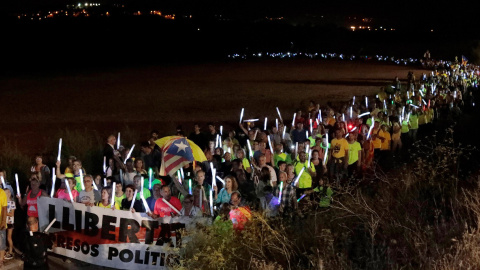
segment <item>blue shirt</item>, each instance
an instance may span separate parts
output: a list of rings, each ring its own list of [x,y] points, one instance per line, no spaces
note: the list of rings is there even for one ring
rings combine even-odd
[[[224,188],[222,188],[219,193],[217,197],[216,203],[229,203],[231,198],[231,194],[228,194],[227,190]]]

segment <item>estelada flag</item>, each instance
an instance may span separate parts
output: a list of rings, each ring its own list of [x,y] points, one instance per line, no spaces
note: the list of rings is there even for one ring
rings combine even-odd
[[[194,161],[195,160],[202,162],[206,160],[205,155],[200,151],[201,154],[199,154],[199,147],[189,140],[183,137],[177,136],[170,136],[157,140],[155,143],[161,147],[163,155],[162,156],[162,164],[160,170],[160,175],[174,175],[176,171],[183,167],[184,165]]]

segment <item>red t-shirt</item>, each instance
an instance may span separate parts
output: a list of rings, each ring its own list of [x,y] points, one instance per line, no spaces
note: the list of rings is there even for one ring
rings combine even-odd
[[[38,211],[37,204],[37,200],[41,195],[42,194],[40,190],[34,198],[30,198],[31,191],[29,191],[29,192],[27,195],[27,207],[28,205],[27,212],[27,216],[30,217],[37,217],[38,219]]]
[[[178,213],[174,210],[163,201],[162,198],[158,198],[155,204],[154,210],[154,214],[155,214],[161,217],[167,216],[171,216],[171,213],[177,214]],[[173,206],[179,211],[182,209],[182,205],[179,199],[175,197],[171,197],[169,203]]]

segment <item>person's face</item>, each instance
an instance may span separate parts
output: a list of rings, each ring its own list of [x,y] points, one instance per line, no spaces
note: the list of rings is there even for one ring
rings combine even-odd
[[[141,178],[137,177],[135,177],[133,183],[134,181],[134,186],[135,184],[136,189],[139,189],[141,185]]]
[[[319,154],[316,150],[315,152],[312,152],[312,158],[314,159],[318,159],[319,158]]]
[[[116,192],[121,192],[122,190],[122,184],[120,183],[116,183],[115,188]]]
[[[127,188],[125,192],[127,198],[130,200],[132,199],[134,194],[134,190],[130,188]]]
[[[77,161],[74,161],[73,164],[73,169],[76,171],[81,169],[81,163]]]
[[[195,132],[200,132],[200,126],[198,125],[194,125],[194,128]]]
[[[38,156],[37,156],[35,160],[35,161],[37,165],[41,165],[43,160],[42,161],[42,157]]]
[[[30,184],[31,188],[34,189],[38,189],[40,185],[38,178],[35,175],[35,177],[31,179]]]
[[[27,223],[27,224],[29,231],[36,232],[38,231],[38,223],[33,217],[29,217]]]
[[[126,166],[129,171],[133,170],[133,162],[129,161],[127,163],[126,161]]]
[[[263,142],[262,142],[258,144],[259,150],[262,150],[266,149],[266,144]]]
[[[169,201],[171,197],[171,192],[169,187],[167,186],[165,186],[161,191],[161,195],[165,200]]]
[[[290,184],[294,178],[295,176],[296,175],[292,172],[289,172],[288,175],[287,180],[287,184]]]
[[[285,171],[286,169],[286,165],[288,165],[284,163],[280,165],[279,168],[280,171]]]
[[[302,130],[303,128],[303,123],[299,122],[298,124],[297,122],[297,129]]]
[[[101,180],[101,176],[99,175],[98,174],[95,178],[95,182],[98,186],[99,185]]]
[[[155,184],[157,185],[154,185],[153,190],[154,196],[157,198],[161,198],[161,186],[159,184]]]
[[[215,126],[213,125],[209,125],[208,127],[210,132],[213,133],[215,132]]]
[[[85,188],[89,188],[93,186],[92,185],[93,181],[91,177],[84,177],[84,184]]]
[[[155,132],[154,131],[151,135],[151,136],[155,141],[158,137],[158,134]]]
[[[187,198],[186,200],[185,198],[183,202],[184,206],[185,207],[191,207],[193,204],[193,198]]]
[[[236,193],[234,193],[231,197],[231,202],[233,206],[238,207],[240,203],[240,199]]]
[[[199,172],[197,175],[196,179],[199,185],[203,185],[203,183],[205,178],[205,174],[202,170],[202,172]]]
[[[237,154],[237,158],[239,159],[243,159],[244,158],[244,154],[242,150],[239,150],[235,153]]]
[[[287,176],[286,173],[280,173],[280,182],[285,182],[287,180]]]
[[[141,147],[141,150],[144,154],[148,154],[146,155],[150,154],[150,153],[152,149],[149,147]]]
[[[229,178],[227,178],[225,184],[227,189],[231,189],[232,187],[232,180]]]
[[[139,160],[135,162],[136,168],[139,169],[143,168],[143,161],[141,160]]]
[[[228,151],[225,155],[225,157],[224,157],[226,161],[230,161],[231,159],[231,155]]]
[[[105,189],[103,189],[101,195],[102,200],[107,200],[108,202],[109,198],[109,195],[107,190]]]
[[[215,155],[221,155],[221,150],[218,148],[216,148],[215,151]]]
[[[266,165],[266,157],[265,156],[261,156],[259,159],[259,165],[262,166]]]
[[[339,130],[338,129],[335,133],[337,139],[341,139],[342,135],[341,131]]]
[[[74,179],[69,179],[68,182],[70,189],[73,190],[73,189],[76,185],[76,180]]]
[[[109,138],[107,140],[108,144],[115,145],[116,141],[116,138],[113,136],[109,136]]]
[[[259,143],[258,142],[254,142],[253,145],[254,151],[256,151],[260,150]]]
[[[301,152],[299,155],[300,162],[302,162],[302,163],[306,161],[306,153],[305,152]]]

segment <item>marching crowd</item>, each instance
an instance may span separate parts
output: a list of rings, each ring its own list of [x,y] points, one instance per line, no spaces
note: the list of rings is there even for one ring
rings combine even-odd
[[[241,230],[251,217],[251,210],[261,211],[268,217],[280,216],[286,218],[301,214],[298,206],[305,197],[319,207],[329,207],[335,190],[358,183],[378,165],[387,170],[394,168],[399,163],[408,162],[408,150],[417,141],[434,130],[446,127],[457,119],[463,112],[474,109],[479,70],[470,65],[451,64],[448,68],[421,75],[418,79],[411,71],[406,80],[400,81],[398,77],[388,86],[383,87],[376,96],[358,96],[337,104],[328,103],[322,106],[311,100],[307,108],[297,109],[292,120],[286,122],[277,107],[278,118],[270,126],[267,119],[243,119],[243,108],[238,127],[223,133],[223,127],[210,122],[205,133],[199,124],[194,124],[194,131],[187,136],[180,125],[177,129],[175,136],[187,138],[203,150],[207,161],[186,164],[178,171],[166,176],[160,175],[163,152],[157,143],[159,131],[152,131],[150,140],[141,143],[141,154],[134,158],[128,156],[129,150],[116,145],[117,139],[113,134],[108,137],[103,153],[105,158],[104,171],[91,174],[82,166],[82,161],[71,155],[66,164],[57,161],[54,172],[57,181],[52,181],[52,170],[44,163],[41,155],[36,156],[26,192],[22,195],[7,184],[6,170],[0,170],[3,188],[0,192],[0,263],[13,257],[12,233],[14,226],[14,212],[17,207],[27,211],[29,231],[32,225],[38,226],[38,214],[37,199],[42,196],[49,196],[90,206],[109,208],[120,211],[144,212],[153,218],[180,215],[196,217],[211,216],[219,227]]]

